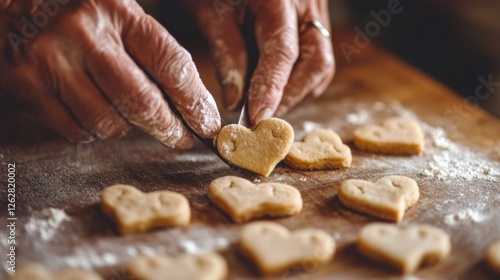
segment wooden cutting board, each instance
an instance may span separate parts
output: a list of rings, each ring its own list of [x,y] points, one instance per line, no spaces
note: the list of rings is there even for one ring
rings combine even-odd
[[[229,279],[275,279],[258,277],[246,260],[239,255],[236,244],[241,225],[234,224],[206,199],[206,190],[211,180],[224,175],[235,175],[262,182],[269,181],[288,183],[297,187],[303,195],[305,209],[297,216],[275,220],[289,228],[316,227],[328,231],[337,241],[339,249],[333,262],[325,268],[305,274],[298,278],[276,277],[280,279],[470,279],[489,279],[483,263],[485,248],[500,236],[500,122],[474,106],[466,103],[450,90],[392,56],[369,45],[352,56],[352,62],[348,64],[340,49],[336,49],[338,71],[335,80],[319,100],[302,104],[284,118],[294,126],[297,139],[315,127],[334,128],[353,149],[352,168],[334,171],[296,172],[280,164],[268,179],[242,172],[233,172],[204,146],[199,143],[190,151],[170,151],[146,135],[136,132],[126,138],[89,144],[71,144],[40,124],[30,115],[7,109],[0,113],[0,146],[2,207],[6,205],[7,163],[16,163],[17,210],[16,247],[18,265],[29,261],[38,262],[50,268],[69,266],[95,269],[110,279],[128,279],[123,269],[123,263],[140,254],[195,252],[219,250],[228,262],[230,269]],[[341,206],[336,196],[339,185],[343,180],[354,178],[373,180],[391,174],[405,175],[415,179],[420,186],[421,196],[416,206],[408,211],[402,224],[426,223],[440,227],[450,234],[453,248],[450,258],[436,266],[420,270],[413,278],[404,278],[360,256],[353,247],[359,229],[365,224],[376,220],[353,212]],[[110,221],[102,213],[99,207],[99,194],[105,187],[117,183],[133,184],[144,191],[167,190],[180,192],[190,200],[192,211],[192,224],[186,228],[161,230],[143,234],[120,236]],[[419,121],[425,131],[426,149],[423,155],[410,157],[377,155],[358,151],[352,144],[353,130],[361,125],[377,123],[390,116],[402,116]],[[206,53],[195,53],[195,60],[204,79],[211,92],[219,92]],[[353,43],[349,33],[335,32],[335,43]],[[1,225],[0,233],[2,261],[5,257],[7,230]],[[236,114],[226,114],[223,119],[228,123],[236,121]],[[1,220],[6,222],[7,212],[2,209]]]

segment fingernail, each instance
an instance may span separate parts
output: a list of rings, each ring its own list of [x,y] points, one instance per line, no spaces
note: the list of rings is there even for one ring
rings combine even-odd
[[[223,85],[224,93],[224,106],[226,110],[230,110],[231,111],[235,109],[239,104],[241,100],[241,92],[240,94],[238,88],[235,84],[231,83],[230,83]]]
[[[70,142],[76,143],[87,144],[93,142],[98,138],[94,136],[91,136],[87,138],[82,140],[80,139],[78,140],[74,140],[70,139]]]
[[[258,124],[258,123],[264,119],[270,118],[273,117],[275,111],[269,108],[264,108],[262,109],[261,109],[254,119],[254,125]]]

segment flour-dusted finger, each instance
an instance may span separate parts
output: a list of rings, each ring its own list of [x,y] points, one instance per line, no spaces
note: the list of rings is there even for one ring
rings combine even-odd
[[[218,80],[222,87],[223,93],[223,103],[225,108],[229,110],[234,110],[241,104],[246,81],[248,62],[247,46],[236,18],[235,12],[222,17],[217,14],[212,1],[200,1],[197,11],[197,16],[199,25],[205,36],[210,46],[210,52],[216,68]]]
[[[93,51],[92,59],[88,61],[86,66],[91,76],[99,87],[106,95],[119,113],[130,123],[138,127],[154,137],[161,143],[170,148],[187,148],[192,145],[193,139],[191,134],[169,107],[160,90],[146,75],[143,71],[129,56],[125,51],[118,46],[105,46],[100,49]]]
[[[251,12],[255,17],[255,34],[256,40],[259,50],[259,61],[251,79],[248,98],[248,104],[250,119],[254,125],[263,119],[272,117],[274,114],[282,98],[284,88],[288,81],[293,67],[296,62],[299,55],[299,47],[297,14],[291,1],[256,1],[248,4]]]
[[[330,39],[324,36],[315,28],[311,28],[304,31],[300,36],[300,56],[293,70],[288,83],[285,88],[281,102],[276,113],[279,117],[287,112],[310,94],[323,92],[325,88],[325,83],[329,83],[333,77],[335,64],[333,53],[333,48]]]
[[[135,60],[158,84],[171,100],[189,126],[202,137],[211,138],[217,134],[221,126],[221,118],[215,100],[203,83],[191,56],[162,25],[150,16],[144,15],[133,18],[129,24],[129,28],[124,30],[123,35],[126,50]]]

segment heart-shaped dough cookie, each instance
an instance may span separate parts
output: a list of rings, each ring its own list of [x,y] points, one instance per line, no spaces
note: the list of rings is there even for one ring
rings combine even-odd
[[[287,154],[293,142],[294,136],[293,128],[286,122],[280,119],[274,118],[270,118],[261,121],[256,127],[251,130],[243,126],[233,124],[223,127],[215,139],[217,149],[223,158],[232,163],[238,166],[266,177],[272,172],[275,167]]]
[[[438,228],[427,225],[418,225],[405,228],[399,227],[395,225],[379,223],[373,223],[365,226],[361,229],[357,245],[359,251],[366,256],[374,260],[382,262],[392,266],[399,270],[405,274],[411,273],[418,269],[422,264],[433,264],[438,262],[447,257],[451,250],[451,246],[449,237],[445,232]]]
[[[291,232],[286,228],[277,223],[264,221],[259,221],[247,224],[242,229],[240,237],[240,246],[243,253],[254,262],[261,273],[266,274],[273,274],[282,272],[296,265],[312,264],[316,267],[328,263],[333,257],[335,250],[335,242],[329,234],[321,230],[311,228],[303,229]]]
[[[93,272],[76,269],[65,268],[54,272],[50,272],[41,266],[37,264],[28,264],[21,267],[13,274],[9,278],[9,280],[103,280],[103,278],[97,274]]]
[[[173,258],[165,256],[147,256],[139,257],[130,261],[127,265],[126,271],[138,280],[212,280],[220,280],[225,279],[227,272],[227,265],[224,259],[219,255],[215,253],[203,254],[198,255],[186,254]]]
[[[369,215],[388,220],[398,222],[402,220],[406,209],[407,209],[416,203],[419,197],[419,189],[417,183],[413,180],[404,176],[388,176],[380,179],[374,183],[368,181],[352,179],[343,182],[340,187],[338,193],[338,198],[343,205],[349,208]]]
[[[409,155],[422,153],[424,149],[424,135],[418,123],[413,121],[400,118],[389,118],[380,126],[371,125],[359,128],[354,133],[354,144],[360,149],[366,151],[388,154],[400,154]]]
[[[294,142],[290,150],[284,160],[286,164],[295,169],[312,170],[333,169],[347,167],[351,166],[352,157],[350,148],[344,144],[338,134],[332,130],[326,129],[316,129],[305,136],[302,142]]]
[[[500,275],[500,241],[497,241],[489,246],[487,251],[486,254],[486,262],[491,270],[495,273],[499,275]]]
[[[301,211],[303,204],[300,192],[295,188],[286,184],[274,183],[262,183],[257,185],[245,179],[232,176],[225,176],[212,181],[209,187],[209,199],[219,208],[226,213],[236,222],[244,222],[256,218],[267,216],[277,217],[297,214]]]
[[[154,192],[146,194],[132,186],[126,185],[113,185],[105,189],[101,195],[101,200],[103,212],[113,219],[121,233],[142,232],[156,228],[184,226],[190,223],[190,209],[188,201],[184,196],[178,193],[165,191]]]

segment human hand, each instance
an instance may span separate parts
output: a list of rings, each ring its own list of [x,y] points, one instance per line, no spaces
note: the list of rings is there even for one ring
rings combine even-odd
[[[317,29],[311,28],[300,34],[298,29],[300,24],[316,20],[329,29],[328,0],[279,0],[274,1],[262,0],[245,1],[241,0],[226,1],[194,0],[194,8],[200,25],[210,44],[212,57],[216,65],[218,78],[223,90],[223,99],[226,109],[235,109],[241,102],[244,90],[248,87],[248,108],[251,121],[255,124],[265,118],[284,114],[306,97],[317,97],[322,94],[333,78],[335,70],[335,63],[330,39],[324,36]],[[251,64],[248,52],[252,43],[257,45],[259,56],[255,71],[251,75],[249,85],[246,78]],[[242,32],[249,25],[253,33],[248,41],[248,36]]]
[[[133,125],[153,136],[162,144],[171,148],[189,148],[192,144],[192,135],[171,110],[161,91],[166,93],[191,128],[203,137],[210,138],[216,135],[220,129],[220,117],[214,100],[203,84],[189,53],[157,22],[145,13],[134,0],[80,1],[74,0],[24,1],[2,0],[0,4],[0,90],[11,94],[47,124],[72,141],[79,142],[88,142],[98,138],[103,139],[125,135]]]

